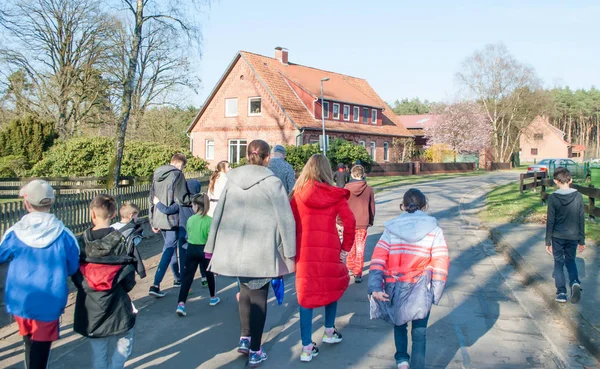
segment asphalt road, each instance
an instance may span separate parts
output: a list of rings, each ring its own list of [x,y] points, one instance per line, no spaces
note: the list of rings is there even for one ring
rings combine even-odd
[[[416,185],[429,197],[430,205],[429,213],[438,218],[446,236],[450,251],[451,263],[448,286],[439,306],[433,308],[428,328],[427,364],[429,368],[593,368],[598,364],[566,330],[563,323],[546,308],[541,298],[523,284],[521,278],[501,255],[497,255],[486,231],[478,225],[474,215],[482,205],[481,188],[517,179],[517,173],[495,173],[488,175],[453,179]],[[134,291],[135,303],[140,312],[135,330],[135,348],[126,368],[246,368],[246,359],[235,352],[239,336],[239,320],[235,297],[236,287],[233,279],[218,276],[217,285],[221,303],[215,307],[208,306],[208,291],[195,282],[194,293],[187,306],[188,315],[184,319],[175,315],[177,290],[172,288],[164,299],[156,299],[145,296],[153,275],[152,269],[149,278],[139,282]],[[286,295],[284,305],[278,306],[271,295],[264,345],[269,357],[261,368],[395,368],[392,326],[380,321],[371,321],[368,314],[367,283],[351,284],[339,304],[336,326],[345,335],[342,343],[330,347],[320,343],[323,332],[323,309],[316,310],[314,318],[314,338],[322,351],[309,365],[299,361],[301,351],[297,304],[295,300],[294,278],[286,279]],[[71,331],[72,310],[68,308],[63,319],[62,338],[53,349],[51,369],[88,368],[90,349],[86,341]],[[383,230],[383,222],[398,215],[401,196],[410,185],[386,190],[376,195],[377,211],[375,226],[369,230],[366,260],[370,260],[372,250]],[[23,368],[20,338],[7,327],[0,332],[0,368]],[[171,276],[167,275],[164,289],[172,284]]]

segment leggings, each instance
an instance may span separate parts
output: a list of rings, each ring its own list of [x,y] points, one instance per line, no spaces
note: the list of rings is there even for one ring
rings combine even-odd
[[[24,343],[25,347],[25,365],[26,369],[47,369],[48,364],[52,342],[48,341],[36,341],[32,340],[29,336],[23,336]]]
[[[200,269],[205,271],[209,289],[210,297],[214,297],[216,286],[214,273],[206,270],[209,264],[209,260],[205,258],[203,247],[190,244],[186,254],[185,269],[184,267],[182,282],[179,293],[179,302],[185,303],[188,297],[189,290],[192,284],[196,270],[200,265]]]
[[[251,337],[250,350],[255,351],[260,351],[261,347],[262,336],[266,319],[267,311],[267,300],[270,283],[268,283],[259,289],[250,289],[246,284],[242,283],[239,304],[239,308],[241,327],[241,337]]]

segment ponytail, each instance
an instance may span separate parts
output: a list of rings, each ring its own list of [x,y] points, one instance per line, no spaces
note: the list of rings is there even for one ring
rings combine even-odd
[[[402,203],[404,211],[412,214],[419,210],[426,210],[428,204],[426,196],[419,190],[415,188],[411,188],[404,195],[403,199],[403,203]]]
[[[214,192],[214,188],[216,181],[220,176],[222,172],[225,172],[226,168],[229,163],[226,161],[222,161],[217,164],[217,165],[214,172],[211,175],[209,182],[209,186],[208,191],[212,193]]]
[[[254,165],[265,166],[266,161],[270,154],[270,147],[265,141],[261,140],[254,140],[248,145],[247,150],[247,160],[248,164]]]

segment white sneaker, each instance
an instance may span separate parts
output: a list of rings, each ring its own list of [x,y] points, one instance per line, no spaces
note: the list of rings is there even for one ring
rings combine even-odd
[[[303,347],[301,357],[301,362],[308,362],[312,361],[313,357],[317,356],[319,352],[318,347],[317,349],[316,343],[313,342],[311,345]]]
[[[409,363],[405,361],[406,362],[402,362],[397,365],[397,369],[409,369],[410,367],[409,368]]]

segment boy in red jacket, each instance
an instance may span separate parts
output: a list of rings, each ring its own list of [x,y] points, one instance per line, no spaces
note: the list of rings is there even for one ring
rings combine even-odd
[[[349,272],[354,275],[355,283],[361,283],[364,264],[364,252],[366,244],[367,231],[368,227],[373,225],[375,213],[375,208],[374,193],[372,188],[368,186],[364,177],[364,167],[360,165],[355,165],[351,171],[351,181],[344,187],[350,191],[351,195],[348,200],[348,204],[354,215],[356,220],[356,234],[354,243],[350,252],[347,258],[347,265]]]

